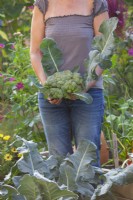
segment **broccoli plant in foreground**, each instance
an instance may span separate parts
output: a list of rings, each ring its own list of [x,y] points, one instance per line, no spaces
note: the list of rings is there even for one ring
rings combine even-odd
[[[51,156],[48,158],[43,158],[37,149],[37,144],[31,141],[28,141],[22,138],[18,137],[16,142],[24,141],[23,142],[22,146],[17,149],[23,156],[18,160],[16,164],[12,169],[10,173],[6,176],[5,181],[0,184],[0,197],[4,200],[57,200],[100,200],[104,199],[105,200],[116,199],[115,196],[117,192],[117,188],[122,185],[129,184],[133,184],[133,164],[124,169],[113,169],[105,174],[103,170],[92,165],[96,159],[96,146],[91,142],[87,140],[82,140],[79,145],[76,151],[72,155],[68,155],[64,158],[59,156]],[[16,170],[16,166],[19,170],[19,176],[12,176],[12,172]],[[9,184],[9,179],[10,181],[12,177],[12,184]]]

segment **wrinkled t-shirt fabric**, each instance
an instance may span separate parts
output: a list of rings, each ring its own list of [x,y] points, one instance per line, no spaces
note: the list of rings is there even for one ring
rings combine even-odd
[[[108,8],[106,0],[94,0],[94,8],[93,13],[87,16],[81,15],[74,14],[76,15],[69,15],[53,17],[48,18],[44,23],[45,23],[45,37],[54,39],[62,52],[64,61],[61,67],[59,68],[62,70],[71,70],[76,66],[80,66],[79,72],[80,72],[83,76],[86,70],[84,64],[84,59],[86,59],[91,49],[93,37],[94,37],[93,21],[94,17],[106,11],[108,11]],[[35,0],[34,5],[38,7],[43,14],[45,15],[46,12],[48,7],[48,0]],[[97,88],[103,89],[103,81],[102,76],[100,76],[94,87]]]

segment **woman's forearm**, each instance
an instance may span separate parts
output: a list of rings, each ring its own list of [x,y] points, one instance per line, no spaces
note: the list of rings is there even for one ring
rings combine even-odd
[[[103,69],[98,65],[95,70],[95,71],[98,76],[101,76],[103,72]]]
[[[35,73],[37,76],[42,85],[44,85],[45,82],[47,78],[46,74],[44,72],[41,61],[41,55],[38,51],[38,53],[32,53],[30,54],[31,62],[33,68],[35,72]]]
[[[98,76],[98,77],[102,75],[103,71],[103,69],[98,65],[95,70],[95,72]],[[89,82],[87,87],[86,90],[88,90],[93,87],[94,87],[97,81],[98,80],[93,80]]]

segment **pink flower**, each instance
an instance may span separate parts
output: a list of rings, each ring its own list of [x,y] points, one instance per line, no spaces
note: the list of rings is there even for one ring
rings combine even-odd
[[[34,6],[33,5],[31,6],[26,7],[30,10],[33,10]]]
[[[0,77],[4,77],[3,76],[0,72]]]
[[[15,44],[11,44],[11,49],[15,49]]]
[[[126,4],[124,0],[107,0],[108,4],[109,12],[109,16],[112,17],[117,17],[119,21],[118,24],[116,31],[119,36],[120,36],[122,35],[122,31],[125,25],[125,21],[127,17],[127,8]]]
[[[128,54],[129,56],[133,56],[133,48],[129,48],[131,49],[128,49]]]
[[[0,43],[0,48],[4,48],[6,46],[4,44]]]
[[[22,82],[20,82],[16,84],[17,91],[18,90],[20,90],[24,88],[24,86]]]
[[[4,77],[4,82],[8,81],[7,80],[7,77],[5,75]]]
[[[4,116],[0,115],[0,120],[1,122],[4,118]]]
[[[12,77],[10,78],[9,79],[10,83],[11,82],[15,80],[15,79],[16,78]]]

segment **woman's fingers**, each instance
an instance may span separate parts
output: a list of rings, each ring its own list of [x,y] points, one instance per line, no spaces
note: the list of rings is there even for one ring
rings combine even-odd
[[[48,98],[48,101],[52,104],[60,104],[62,100],[63,99],[54,99]]]
[[[60,104],[62,100],[63,99],[54,99],[48,98],[49,103],[54,104]],[[71,94],[70,97],[71,100],[76,100],[77,99],[75,95],[73,94]]]
[[[76,100],[77,99],[75,95],[73,94],[70,95],[71,100]]]

